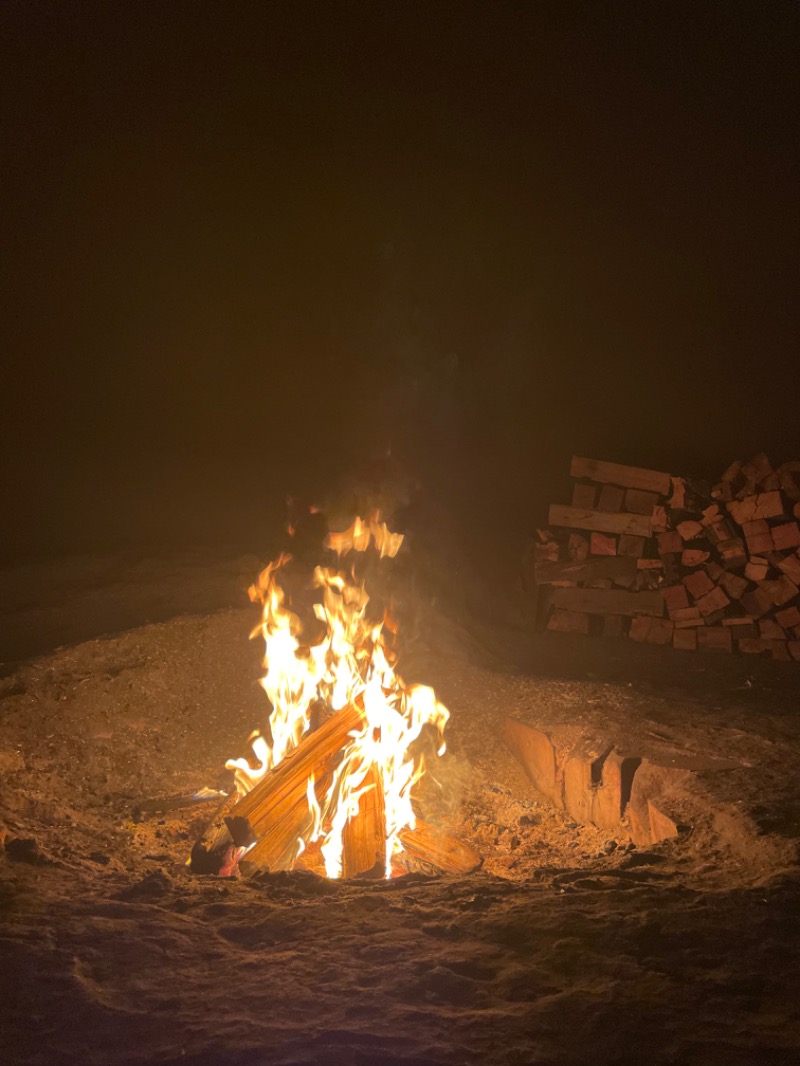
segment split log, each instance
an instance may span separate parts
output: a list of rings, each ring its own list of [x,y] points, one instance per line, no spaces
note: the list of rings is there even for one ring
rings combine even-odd
[[[732,652],[732,640],[730,628],[716,627],[707,627],[702,629],[697,630],[697,636],[698,646],[705,649]]]
[[[713,591],[716,587],[707,574],[703,571],[697,571],[686,575],[683,579],[683,584],[695,600]]]
[[[622,510],[625,493],[624,489],[615,485],[605,484],[601,489],[599,500],[597,504],[597,510],[603,512],[616,513]]]
[[[597,578],[607,578],[618,584],[631,585],[636,575],[637,566],[634,558],[598,557],[586,560],[584,563],[570,562],[546,563],[535,567],[535,579],[537,584],[546,585],[568,581],[574,584],[584,583]]]
[[[618,554],[623,557],[640,558],[644,555],[645,545],[645,537],[628,534],[623,534],[619,537],[618,548]]]
[[[199,840],[193,846],[189,863],[191,869],[194,873],[218,875],[232,860],[235,866],[235,858],[233,851],[237,850],[226,821],[241,796],[235,787],[218,807]]]
[[[697,647],[697,630],[693,628],[676,628],[673,633],[673,647],[680,650],[694,651]]]
[[[746,496],[742,499],[729,502],[726,506],[733,519],[740,525],[761,518],[768,518],[781,517],[785,514],[779,490],[770,492]]]
[[[661,587],[660,593],[671,617],[676,612],[689,607],[689,603],[688,594],[685,585],[680,585]]]
[[[584,483],[577,483],[573,486],[571,503],[573,507],[585,509],[595,509],[597,500],[597,486]]]
[[[800,526],[797,521],[794,521],[773,527],[771,531],[771,536],[775,550],[781,551],[789,549],[793,549],[800,546]]]
[[[697,598],[695,602],[698,609],[702,615],[706,617],[718,611],[724,610],[730,603],[730,601],[721,588],[716,586],[708,593]]]
[[[683,550],[683,541],[680,535],[677,531],[667,531],[658,535],[658,551],[661,556],[672,554],[680,554]]]
[[[554,504],[549,507],[549,525],[615,534],[630,534],[648,537],[651,532],[650,517],[624,513],[615,514]]]
[[[704,534],[703,526],[695,520],[688,519],[677,524],[676,529],[680,536],[683,542],[687,542],[696,539]]]
[[[730,598],[736,600],[740,599],[747,590],[748,586],[748,581],[744,578],[730,572],[726,570],[719,578],[719,584],[725,591]]]
[[[597,460],[573,456],[570,468],[570,475],[574,478],[582,478],[607,484],[654,492],[661,496],[668,496],[671,490],[671,478],[669,474]]]
[[[786,634],[778,622],[770,618],[762,618],[758,623],[759,636],[763,639],[785,641]]]
[[[625,492],[624,501],[625,510],[631,512],[642,515],[652,516],[653,511],[659,502],[659,493],[630,488]]]
[[[382,879],[385,874],[385,855],[386,833],[383,787],[377,770],[373,765],[367,773],[362,787],[370,788],[360,796],[358,811],[346,824],[343,835],[342,877],[349,878],[366,874]]]
[[[800,609],[795,605],[776,612],[775,617],[776,621],[785,629],[790,629],[800,625]]]
[[[782,607],[787,604],[797,596],[800,591],[795,583],[786,575],[782,575],[781,577],[774,580],[768,580],[762,581],[761,586],[763,590],[767,592],[775,606]]]
[[[614,589],[554,588],[552,592],[552,603],[557,608],[591,614],[615,614],[633,616],[641,614],[659,617],[663,616],[663,602],[660,593],[656,591],[630,592]]]
[[[570,560],[574,562],[584,562],[587,558],[589,554],[589,543],[585,537],[578,533],[570,533],[568,538],[567,549],[567,553]]]
[[[482,861],[480,855],[467,845],[443,830],[417,817],[415,827],[401,830],[399,838],[405,851],[412,858],[447,873],[454,874],[466,874],[478,868]]]
[[[298,840],[308,830],[310,819],[306,792],[309,778],[314,775],[318,799],[323,794],[342,749],[347,742],[350,732],[364,728],[364,711],[358,705],[350,704],[332,715],[318,730],[308,735],[235,806],[233,815],[246,821],[258,842],[247,854],[248,863],[275,871],[290,869],[297,854]]]
[[[636,641],[659,645],[663,645],[671,643],[673,639],[674,625],[672,621],[661,618],[657,618],[642,616],[632,618],[629,633],[630,638]]]
[[[752,556],[744,569],[744,576],[750,581],[758,583],[765,579],[769,568],[767,560],[759,556]]]
[[[774,606],[772,598],[767,591],[759,587],[745,593],[741,598],[741,602],[742,606],[748,615],[756,619],[760,618],[769,612]]]
[[[777,567],[796,584],[800,585],[800,557],[797,553],[784,558],[777,563]]]
[[[613,557],[617,555],[617,537],[595,531],[590,534],[590,551],[592,556],[606,556]]]

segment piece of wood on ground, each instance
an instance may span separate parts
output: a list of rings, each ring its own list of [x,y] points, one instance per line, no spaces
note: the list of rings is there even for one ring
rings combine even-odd
[[[399,839],[405,852],[415,860],[437,869],[446,874],[464,875],[479,868],[483,859],[474,849],[445,830],[417,817],[415,827],[402,829],[399,834]]]
[[[563,808],[563,780],[559,772],[558,759],[555,746],[549,735],[545,732],[511,717],[506,717],[503,724],[503,739],[514,756],[521,764],[534,787],[553,803]]]

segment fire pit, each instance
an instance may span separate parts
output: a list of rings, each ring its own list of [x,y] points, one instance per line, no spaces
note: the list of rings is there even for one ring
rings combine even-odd
[[[445,752],[444,729],[450,714],[428,685],[406,685],[395,670],[397,625],[387,606],[377,620],[367,612],[371,597],[358,573],[358,558],[393,559],[404,541],[375,513],[366,520],[359,518],[344,532],[327,534],[323,547],[337,559],[337,565],[315,565],[310,573],[293,568],[294,556],[285,552],[264,569],[250,591],[251,600],[262,604],[262,620],[252,634],[265,640],[263,687],[270,706],[266,727],[250,735],[251,755],[229,760],[226,766],[235,773],[235,786],[193,850],[190,862],[194,872],[234,875],[241,861],[272,872],[303,868],[334,879],[357,877],[389,878],[421,867],[451,873],[469,872],[481,863],[475,851],[421,818],[415,804],[415,787],[426,772],[426,761],[441,759]]]

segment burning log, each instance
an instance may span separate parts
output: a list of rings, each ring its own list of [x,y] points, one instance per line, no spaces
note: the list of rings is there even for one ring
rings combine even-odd
[[[354,585],[345,573],[321,566],[314,570],[313,588],[321,590],[312,614],[321,627],[314,642],[300,644],[305,626],[292,609],[292,590],[278,580],[291,557],[284,554],[262,572],[249,594],[264,606],[259,631],[265,640],[265,673],[261,683],[272,705],[268,730],[251,736],[256,763],[244,758],[228,760],[244,797],[227,802],[192,853],[192,869],[205,872],[232,872],[245,853],[249,866],[274,871],[293,870],[297,864],[316,871],[323,862],[328,877],[391,876],[404,844],[420,861],[451,873],[471,869],[480,861],[475,853],[447,835],[422,824],[413,830],[401,829],[414,821],[411,790],[424,771],[421,747],[417,743],[424,731],[441,736],[450,714],[427,685],[406,686],[394,671],[393,625],[389,617],[380,625],[365,615],[369,598],[363,585]],[[365,523],[359,518],[346,534],[331,534],[326,543],[338,553],[367,550],[373,540],[380,557],[395,555],[403,540],[374,515]],[[573,553],[585,560],[589,539],[576,534]],[[319,709],[340,706],[321,726]],[[439,742],[436,756],[444,754],[444,742]]]
[[[343,877],[348,878],[368,874],[381,878],[386,874],[386,829],[384,799],[382,785],[376,768],[372,767],[368,772],[363,785],[369,790],[360,795],[358,813],[350,819],[345,827],[343,835]]]
[[[237,847],[234,842],[227,824],[227,819],[241,796],[235,787],[229,796],[225,798],[192,850],[189,864],[194,873],[220,874],[222,870],[228,868],[233,861],[235,865]]]
[[[310,826],[311,818],[307,796],[308,781],[313,776],[318,797],[326,790],[340,752],[352,731],[364,727],[364,713],[362,707],[350,704],[335,713],[315,732],[308,735],[236,805],[233,815],[245,820],[258,843],[247,854],[248,863],[275,871],[290,869],[298,852],[298,842]]]
[[[466,874],[478,868],[482,861],[477,852],[445,831],[417,817],[415,827],[403,829],[400,833],[400,840],[405,851],[414,859],[451,874]]]

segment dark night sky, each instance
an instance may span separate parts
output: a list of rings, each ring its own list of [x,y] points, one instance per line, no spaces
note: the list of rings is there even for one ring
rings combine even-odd
[[[393,445],[458,519],[487,530],[500,510],[513,531],[543,520],[546,501],[564,494],[571,452],[711,476],[731,459],[765,448],[778,460],[800,456],[798,345],[799,9],[797,3],[553,3],[67,4],[7,0],[2,13],[2,350],[4,354],[1,475],[5,557],[127,544],[225,539],[257,550],[261,523],[288,491],[319,493],[359,458]]]

